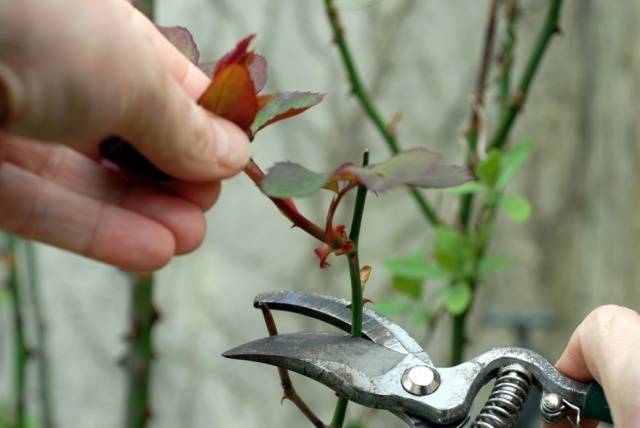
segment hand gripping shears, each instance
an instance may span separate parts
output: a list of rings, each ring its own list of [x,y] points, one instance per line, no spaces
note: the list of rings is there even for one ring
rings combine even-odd
[[[529,349],[509,347],[493,349],[455,367],[435,367],[429,356],[415,340],[401,327],[366,307],[363,314],[363,333],[361,339],[342,334],[311,332],[275,335],[247,343],[223,353],[223,357],[266,363],[305,375],[331,388],[341,396],[365,406],[387,410],[398,416],[412,428],[448,428],[469,426],[480,428],[508,428],[514,425],[532,384],[544,394],[539,408],[544,421],[554,424],[566,418],[578,427],[582,418],[611,422],[611,415],[603,391],[597,383],[583,384],[561,374],[546,359]],[[258,295],[253,302],[255,307],[292,312],[318,319],[345,331],[351,331],[351,309],[348,301],[332,297],[289,291],[278,291]],[[480,388],[495,377],[496,381],[488,401],[472,422],[470,419],[471,405]]]

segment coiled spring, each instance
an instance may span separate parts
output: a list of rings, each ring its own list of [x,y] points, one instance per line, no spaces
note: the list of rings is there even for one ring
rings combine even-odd
[[[532,381],[532,377],[530,372],[522,366],[518,364],[513,364],[504,367],[499,370],[493,389],[487,402],[471,425],[471,428],[512,428],[515,424],[522,408],[527,398]]]

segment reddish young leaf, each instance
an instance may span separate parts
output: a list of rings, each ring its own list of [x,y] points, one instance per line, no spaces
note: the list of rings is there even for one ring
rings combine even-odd
[[[314,249],[315,254],[316,254],[319,259],[319,264],[320,268],[325,269],[329,267],[330,266],[328,262],[327,263],[327,258],[332,254],[333,250],[330,246],[326,244],[322,244],[322,245]]]
[[[262,55],[251,52],[246,54],[246,58],[242,63],[247,67],[254,85],[256,93],[260,92],[266,84],[267,80],[267,61]],[[214,61],[209,61],[198,64],[198,66],[205,74],[211,78],[214,76],[214,72],[218,66],[218,62]]]
[[[213,74],[216,67],[217,63],[216,61],[206,61],[208,62],[203,62],[198,64],[198,66],[208,77],[212,79],[213,78]]]
[[[157,26],[158,29],[169,42],[175,47],[187,58],[194,64],[198,64],[200,53],[192,35],[185,27],[179,26],[165,27],[161,26]]]
[[[273,123],[299,114],[311,107],[319,103],[323,98],[322,94],[307,92],[284,92],[274,94],[266,95],[261,98],[265,104],[259,111],[251,127],[251,131],[254,135],[261,129]]]
[[[233,122],[241,128],[245,130],[249,129],[255,118],[257,111],[258,104],[253,83],[249,73],[245,66],[240,64],[232,64],[216,75],[212,83],[198,101],[200,105],[212,112]]]
[[[256,35],[253,34],[246,37],[239,42],[238,43],[233,50],[226,54],[221,58],[217,62],[213,75],[214,79],[220,73],[228,67],[234,64],[239,64],[244,63],[245,56],[247,55],[247,51],[250,44]]]
[[[266,59],[262,55],[252,52],[247,53],[244,61],[243,62],[246,66],[251,76],[255,88],[255,92],[258,93],[263,89],[266,84],[268,76],[267,71],[268,65]]]

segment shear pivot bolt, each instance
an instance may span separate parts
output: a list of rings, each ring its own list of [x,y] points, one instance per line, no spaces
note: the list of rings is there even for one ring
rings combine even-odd
[[[431,368],[426,366],[416,366],[406,370],[401,379],[402,387],[408,392],[414,395],[423,396],[433,393],[438,387],[440,383],[440,379],[438,373]]]
[[[549,424],[555,424],[561,421],[566,417],[567,410],[562,398],[558,394],[552,393],[545,393],[542,398],[540,405],[540,410],[543,421]]]

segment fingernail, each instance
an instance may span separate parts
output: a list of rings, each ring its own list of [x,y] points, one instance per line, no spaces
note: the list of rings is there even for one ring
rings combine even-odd
[[[241,170],[250,158],[249,140],[245,133],[232,123],[223,119],[215,118],[212,122],[215,137],[218,150],[218,162],[221,166],[236,170]]]

